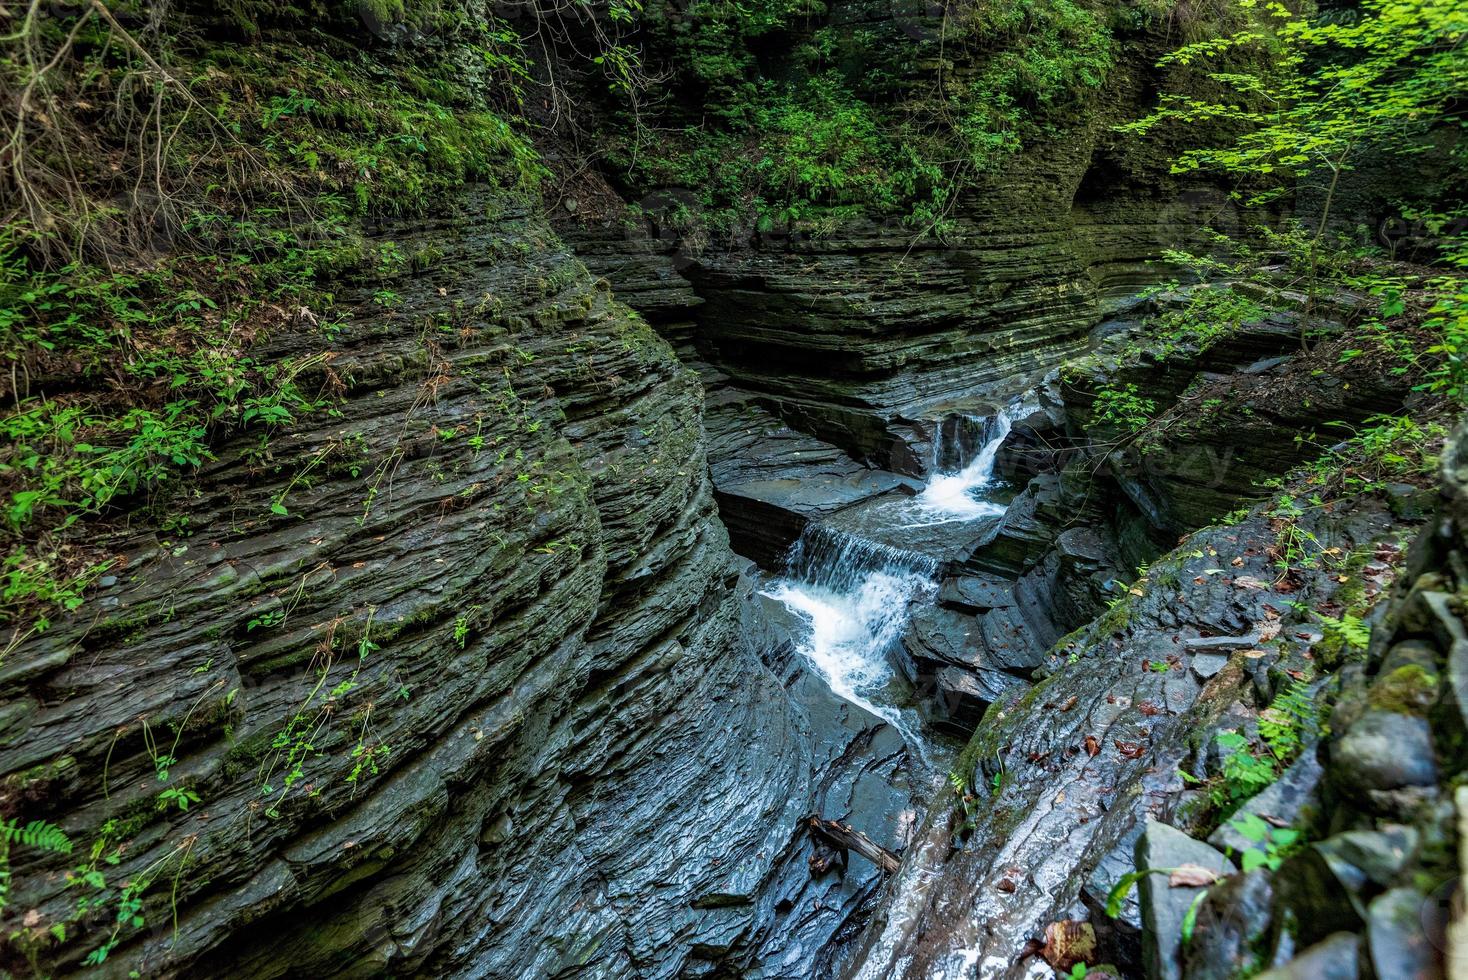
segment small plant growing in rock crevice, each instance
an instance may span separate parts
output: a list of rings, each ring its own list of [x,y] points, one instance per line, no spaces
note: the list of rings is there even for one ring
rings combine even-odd
[[[1156,415],[1158,408],[1155,400],[1141,396],[1137,384],[1128,384],[1118,387],[1106,387],[1097,392],[1091,415],[1092,425],[1113,427],[1129,434],[1137,433],[1146,427]]]

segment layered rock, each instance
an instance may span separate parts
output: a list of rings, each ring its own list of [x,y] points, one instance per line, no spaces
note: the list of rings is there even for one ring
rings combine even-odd
[[[1177,771],[1192,766],[1199,733],[1235,724],[1239,703],[1267,702],[1306,649],[1297,639],[1269,651],[1236,649],[1224,668],[1212,664],[1208,645],[1188,644],[1198,637],[1244,637],[1270,623],[1292,636],[1291,605],[1302,593],[1324,602],[1340,584],[1320,570],[1298,583],[1285,583],[1274,574],[1268,551],[1275,535],[1266,516],[1258,513],[1238,526],[1200,531],[1149,570],[1148,577],[1109,613],[1057,645],[1044,680],[1030,690],[996,698],[956,770],[965,780],[960,797],[935,802],[924,837],[916,842],[857,950],[846,962],[844,975],[854,977],[1025,976],[1032,968],[1025,939],[1038,939],[1051,922],[1099,917],[1112,881],[1092,870],[1103,867],[1130,869],[1131,848],[1141,821],[1185,822],[1197,800]],[[1329,548],[1369,549],[1392,533],[1393,517],[1381,501],[1367,499],[1320,517],[1311,529]]]
[[[891,841],[906,797],[889,787],[903,761],[901,743],[803,677],[776,636],[748,643],[750,593],[715,514],[704,457],[699,380],[527,212],[466,199],[454,218],[392,229],[400,245],[431,244],[443,258],[424,271],[361,286],[357,319],[302,371],[332,396],[334,409],[277,437],[263,457],[246,441],[220,446],[191,496],[170,502],[169,532],[143,521],[106,540],[119,565],[91,609],[14,650],[3,663],[7,735],[0,756],[11,813],[59,822],[77,846],[70,860],[14,849],[10,909],[27,913],[9,952],[63,972],[99,948],[112,972],[373,973],[496,976],[580,972],[669,977],[770,956],[805,972],[877,880],[873,869],[812,881],[798,824],[806,812],[863,813],[872,833]],[[273,342],[283,360],[321,343],[306,326]],[[108,892],[62,873],[80,862],[104,874]],[[123,881],[142,903],[113,925]],[[370,297],[390,286],[402,312],[381,310]]]

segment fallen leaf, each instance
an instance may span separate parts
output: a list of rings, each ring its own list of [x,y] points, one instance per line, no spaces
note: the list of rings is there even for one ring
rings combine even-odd
[[[1114,740],[1114,743],[1121,754],[1125,757],[1134,759],[1141,757],[1144,752],[1144,747],[1138,743]]]
[[[1012,880],[1005,878],[1000,881],[996,886],[998,890],[1007,894],[1013,894],[1018,888]]]
[[[1068,973],[1076,963],[1092,963],[1096,958],[1097,939],[1094,927],[1091,923],[1072,920],[1063,920],[1047,924],[1044,935],[1044,944],[1040,951],[1041,955],[1054,969]]]
[[[1098,741],[1095,736],[1087,735],[1084,741],[1084,748],[1088,756],[1094,757],[1100,753],[1101,749]]]
[[[1259,659],[1267,655],[1268,651],[1261,649],[1251,649],[1243,651],[1243,656],[1249,659]]]
[[[1255,629],[1259,637],[1261,643],[1275,639],[1279,634],[1281,630],[1281,626],[1279,622],[1272,620],[1267,620],[1255,624]]]
[[[1218,879],[1217,873],[1201,866],[1193,864],[1184,864],[1172,870],[1169,876],[1169,886],[1174,887],[1204,887],[1215,883]]]
[[[1078,701],[1078,695],[1071,695],[1061,706],[1059,710],[1062,712],[1068,712],[1074,708]]]
[[[1240,576],[1234,579],[1234,585],[1239,588],[1258,590],[1263,590],[1269,588],[1268,584],[1255,577],[1247,576]]]
[[[1143,715],[1151,717],[1161,713],[1162,709],[1156,705],[1149,701],[1143,701],[1138,704],[1138,709]]]
[[[1235,557],[1231,562],[1232,567],[1242,567],[1245,563],[1243,557]]]

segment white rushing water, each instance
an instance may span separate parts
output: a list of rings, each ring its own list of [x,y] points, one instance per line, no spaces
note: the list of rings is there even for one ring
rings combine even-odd
[[[1003,514],[1004,506],[982,498],[983,492],[992,484],[997,455],[1012,427],[1012,421],[1005,411],[985,422],[982,448],[972,459],[956,471],[941,470],[943,452],[942,425],[938,427],[935,441],[933,470],[924,489],[912,502],[918,521],[935,522],[967,521]]]
[[[918,576],[877,571],[863,577],[850,591],[842,592],[789,579],[777,580],[766,593],[807,619],[809,631],[799,651],[835,694],[891,724],[911,746],[922,747],[915,729],[903,712],[887,700],[887,689],[896,680],[886,652],[906,627],[908,600],[930,583]]]
[[[787,558],[788,575],[772,583],[765,593],[800,615],[808,625],[798,651],[836,695],[892,725],[909,745],[924,755],[915,716],[895,704],[894,686],[900,686],[888,653],[907,625],[910,600],[934,589],[937,564],[931,559],[816,524],[809,525]]]
[[[801,616],[808,626],[799,651],[835,694],[891,724],[920,755],[927,758],[914,713],[896,705],[893,692],[900,689],[890,654],[908,624],[912,600],[930,597],[936,590],[937,560],[820,524],[809,525],[788,556],[786,576],[773,582],[764,592]],[[943,444],[936,439],[933,473],[924,489],[893,514],[895,527],[913,527],[971,520],[1003,514],[1004,506],[982,499],[981,493],[992,483],[996,458],[1012,422],[1006,414],[973,422],[983,434],[979,452],[950,472],[942,472]]]

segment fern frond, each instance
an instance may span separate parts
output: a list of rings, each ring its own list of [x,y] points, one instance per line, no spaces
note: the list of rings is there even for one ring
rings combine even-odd
[[[0,824],[0,836],[4,837],[6,844],[19,843],[27,847],[55,853],[68,854],[72,852],[73,845],[67,834],[55,825],[43,820],[33,820],[21,828],[17,819],[13,818]]]

